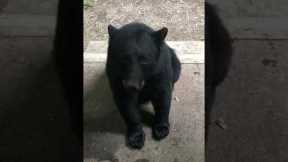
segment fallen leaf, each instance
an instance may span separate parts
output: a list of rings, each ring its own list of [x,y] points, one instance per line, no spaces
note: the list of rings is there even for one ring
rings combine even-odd
[[[227,125],[222,118],[220,118],[215,121],[216,125],[223,129],[227,129]]]

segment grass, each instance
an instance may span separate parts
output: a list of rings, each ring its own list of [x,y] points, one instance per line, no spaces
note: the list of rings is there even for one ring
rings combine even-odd
[[[94,0],[84,0],[83,7],[84,5],[84,9],[89,9],[87,8],[93,7],[94,3]]]

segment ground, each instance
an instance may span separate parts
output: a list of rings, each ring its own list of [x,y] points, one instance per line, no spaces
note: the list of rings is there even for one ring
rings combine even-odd
[[[165,140],[158,142],[152,139],[151,134],[151,129],[149,122],[151,123],[151,115],[146,113],[144,121],[146,125],[144,130],[147,138],[143,149],[138,151],[128,149],[125,145],[125,126],[113,102],[104,71],[105,64],[96,60],[92,61],[88,58],[84,65],[84,129],[84,161],[112,161],[116,159],[121,162],[136,162],[140,161],[153,162],[170,162],[179,161],[204,162],[204,81],[204,66],[203,62],[196,64],[182,64],[183,70],[179,82],[176,83],[170,116],[171,126],[171,133]],[[102,0],[96,0],[94,3],[90,2],[91,7],[87,7],[84,11],[84,35],[86,51],[84,58],[89,52],[90,55],[106,55],[107,43],[108,37],[107,26],[111,24],[119,27],[125,24],[133,21],[137,21],[145,23],[155,29],[159,29],[165,26],[169,29],[167,39],[169,41],[195,41],[203,45],[204,31],[204,3],[200,0],[184,0],[180,1],[168,0],[163,0],[159,2],[148,0],[142,0],[134,1],[126,0],[122,1]],[[176,49],[182,51],[177,55],[186,54],[190,54],[186,51],[195,51],[190,57],[204,56],[204,49],[196,50],[198,46],[188,49],[179,47],[184,43],[179,43]],[[104,41],[106,46],[98,48],[91,44],[91,41]],[[148,108],[149,112],[152,112],[151,104]],[[107,118],[113,122],[106,122]]]
[[[151,113],[146,112],[152,112],[151,104],[147,106],[144,113],[144,130],[146,134],[146,140],[144,148],[140,151],[136,150],[131,150],[125,146],[125,125],[113,102],[109,86],[108,85],[106,75],[103,74],[105,63],[100,63],[91,62],[84,65],[85,69],[84,78],[85,83],[84,96],[84,162],[106,160],[111,161],[116,159],[120,162],[130,161],[133,162],[142,159],[152,162],[160,162],[165,161],[169,162],[180,161],[202,162],[204,157],[204,120],[203,85],[203,73],[199,74],[203,69],[203,65],[189,65],[183,66],[183,74],[177,83],[174,91],[170,118],[171,126],[171,131],[169,135],[165,140],[158,142],[152,139],[151,134]],[[191,83],[190,87],[185,86],[185,83]]]
[[[248,1],[238,1],[236,0],[224,2],[220,0],[208,0],[216,5],[234,40],[233,44],[234,54],[232,61],[232,66],[227,78],[219,88],[217,92],[214,110],[212,112],[212,120],[217,121],[222,121],[218,125],[215,123],[211,125],[208,141],[206,141],[206,161],[209,162],[244,162],[253,162],[257,161],[266,162],[284,162],[288,161],[288,129],[287,92],[288,88],[287,83],[288,76],[287,74],[288,68],[287,64],[288,58],[286,54],[288,38],[287,35],[288,31],[287,24],[285,20],[287,16],[287,1],[278,1],[275,4],[268,0],[260,1],[246,0]],[[227,127],[222,130],[221,125]]]
[[[10,0],[3,4],[1,0],[0,26],[0,65],[1,71],[0,90],[0,116],[1,142],[0,153],[1,161],[8,161],[18,162],[22,161],[39,162],[64,161],[63,156],[67,153],[73,150],[73,145],[76,146],[76,137],[71,135],[67,105],[64,101],[63,94],[57,74],[52,62],[51,51],[53,36],[48,34],[40,36],[35,33],[28,36],[22,36],[19,29],[27,25],[23,24],[17,26],[14,19],[2,19],[6,15],[29,15],[33,20],[33,16],[51,16],[55,15],[57,1],[49,1],[49,3],[45,0],[39,1],[37,0],[28,2],[23,0]],[[36,26],[47,20],[42,20],[38,23],[35,23]],[[52,24],[47,23],[49,28],[53,28]],[[27,33],[32,29],[26,28]],[[9,31],[9,34],[2,31]]]
[[[86,46],[88,41],[95,40],[107,40],[108,36],[107,30],[107,26],[111,24],[119,27],[127,23],[134,21],[139,21],[144,23],[156,29],[160,29],[164,26],[168,27],[169,31],[168,33],[167,40],[200,40],[204,38],[203,31],[204,33],[204,17],[203,0],[163,0],[159,1],[149,0],[138,0],[134,1],[130,0],[95,0],[94,3],[88,3],[94,5],[84,10],[84,38]]]
[[[288,58],[286,54],[281,52],[288,49],[287,40],[270,41],[248,40],[243,40],[239,41],[235,41],[233,45],[235,51],[232,63],[232,67],[227,78],[219,88],[217,94],[214,111],[212,111],[212,120],[217,120],[221,119],[227,128],[223,129],[215,124],[211,125],[210,132],[206,146],[206,158],[207,162],[224,162],[228,161],[239,162],[245,161],[250,162],[256,161],[267,162],[286,162],[288,158],[287,152],[288,148],[287,144],[288,140],[288,131],[287,127],[288,123],[287,117],[288,113],[287,90],[288,90],[287,81],[288,77],[287,72],[288,68],[287,64]]]
[[[257,161],[266,162],[284,162],[288,161],[287,153],[288,147],[287,93],[287,54],[282,52],[287,50],[287,34],[286,21],[281,21],[282,25],[272,23],[276,30],[260,34],[252,28],[247,34],[248,28],[244,31],[235,30],[236,25],[228,29],[239,39],[234,42],[235,57],[233,57],[232,69],[227,78],[217,92],[216,107],[212,114],[213,119],[222,119],[228,128],[224,129],[212,124],[209,140],[206,144],[207,161],[215,162],[238,161],[253,162]],[[60,154],[59,149],[64,136],[68,131],[66,113],[59,108],[66,104],[61,99],[61,93],[55,84],[58,82],[55,76],[55,72],[49,64],[49,52],[52,35],[40,36],[34,35],[22,37],[3,37],[1,32],[0,52],[1,72],[0,88],[1,108],[0,116],[1,128],[1,145],[0,151],[1,160],[9,161],[18,161],[23,157],[31,156],[30,161],[55,161]],[[211,0],[213,3],[217,4],[222,16],[229,19],[225,19],[228,25],[232,20],[238,22],[238,18],[260,20],[261,23],[267,23],[264,18],[278,19],[280,15],[287,16],[287,0],[278,1],[278,6],[268,0],[262,1],[255,1],[251,0],[241,1],[235,0],[231,1]],[[41,0],[2,0],[0,4],[1,14],[12,14],[23,13],[35,16],[35,14],[53,16],[56,0],[51,1]],[[122,143],[122,135],[116,133],[117,139],[109,138],[111,134],[107,135],[105,140],[112,143]],[[272,40],[265,38],[270,32],[275,32],[277,37]],[[123,127],[118,127],[118,123],[114,123],[116,132],[120,132]],[[112,157],[103,149],[101,157]],[[93,161],[93,155],[99,155],[92,151],[88,161]],[[137,162],[147,162],[147,159],[140,158]],[[96,126],[85,125],[89,128],[100,128]],[[8,27],[1,23],[1,30]],[[113,152],[114,148],[104,148]],[[56,129],[60,132],[51,132]],[[66,143],[72,143],[68,139]],[[104,128],[107,123],[103,122]]]
[[[180,79],[176,84],[173,96],[172,107],[170,116],[171,126],[171,131],[169,135],[165,140],[158,142],[152,139],[151,134],[151,113],[144,113],[145,117],[144,121],[145,125],[146,142],[143,150],[131,150],[125,146],[125,126],[113,102],[105,73],[104,74],[105,61],[96,60],[92,61],[88,59],[84,59],[84,162],[106,161],[135,162],[181,162],[185,161],[198,162],[204,162],[204,72],[203,58],[199,63],[188,63],[182,64],[183,69]],[[128,1],[96,0],[93,5],[84,10],[84,34],[86,51],[84,58],[92,55],[97,56],[105,56],[106,52],[108,36],[107,27],[110,23],[117,27],[133,21],[143,22],[155,29],[159,29],[165,26],[169,29],[167,39],[169,41],[182,41],[176,47],[181,52],[177,54],[182,58],[182,54],[189,54],[191,58],[199,56],[204,57],[203,39],[204,23],[204,3],[200,0],[195,0],[191,1],[185,0],[181,1],[165,0],[158,2],[150,0]],[[203,44],[185,49],[183,41],[196,41],[192,45]],[[95,44],[91,44],[91,41],[103,41],[106,43],[105,47]],[[153,112],[150,104],[147,108],[149,112]],[[106,122],[108,117],[113,122]],[[185,58],[181,60],[185,63]]]

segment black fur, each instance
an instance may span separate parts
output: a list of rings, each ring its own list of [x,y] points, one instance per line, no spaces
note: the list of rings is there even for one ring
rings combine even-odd
[[[142,128],[141,117],[139,110],[140,105],[145,103],[151,101],[155,110],[155,116],[152,130],[154,138],[159,140],[165,138],[169,133],[169,115],[172,92],[174,84],[179,78],[181,69],[181,65],[174,51],[166,44],[164,40],[169,29],[163,27],[161,30],[155,31],[144,24],[138,23],[130,23],[118,29],[109,24],[108,28],[109,38],[108,56],[106,66],[106,71],[113,94],[115,102],[127,126],[127,144],[133,148],[140,148],[144,147],[145,135]]]
[[[230,62],[232,54],[232,44],[230,36],[227,30],[223,24],[221,20],[217,14],[215,7],[208,3],[205,3],[205,76],[206,74],[205,81],[205,114],[206,122],[205,124],[207,128],[210,122],[210,115],[213,102],[215,96],[215,92],[216,88],[225,78],[228,72],[230,66]],[[207,135],[207,129],[206,130],[206,137]]]

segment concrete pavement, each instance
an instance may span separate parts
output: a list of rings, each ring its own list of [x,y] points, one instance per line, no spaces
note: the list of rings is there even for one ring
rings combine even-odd
[[[287,54],[282,52],[288,50],[287,40],[240,40],[234,42],[234,48],[235,52],[233,57],[231,70],[226,79],[217,91],[214,108],[211,114],[212,121],[222,119],[227,127],[225,131],[215,124],[211,124],[208,140],[206,144],[206,158],[207,162],[225,162],[229,161],[238,162],[252,162],[256,161],[267,162],[286,162],[288,158],[287,154],[288,150],[288,130],[287,128],[288,122],[287,118],[288,114],[287,90],[288,91],[287,81],[288,77],[287,73],[288,69],[287,63],[288,59]]]
[[[287,152],[288,152],[287,105],[287,73],[288,69],[287,64],[288,59],[287,55],[288,25],[286,19],[288,14],[287,5],[287,1],[281,0],[276,3],[268,0],[258,1],[241,1],[235,0],[231,1],[211,0],[207,0],[216,5],[234,40],[233,46],[234,50],[234,55],[232,58],[232,66],[227,78],[219,88],[216,93],[215,106],[211,114],[212,120],[222,120],[224,124],[228,127],[224,130],[215,124],[211,125],[208,140],[206,144],[206,162],[225,162],[229,161],[238,162],[253,162],[257,161],[266,162],[284,162],[288,161]]]
[[[84,130],[84,162],[91,162],[110,161],[129,162],[204,162],[204,50],[204,42],[202,41],[204,37],[204,3],[200,0],[182,0],[178,1],[170,0],[157,1],[147,0],[130,1],[94,0],[94,7],[88,7],[84,12],[84,44],[86,48],[84,55]],[[167,39],[172,47],[176,49],[178,55],[182,63],[183,69],[181,77],[175,88],[174,95],[170,117],[171,125],[171,133],[165,140],[158,142],[151,138],[151,119],[153,112],[150,104],[143,113],[145,126],[146,140],[144,148],[140,151],[128,149],[125,145],[125,135],[124,137],[125,126],[113,102],[107,80],[104,70],[108,37],[107,28],[108,24],[112,24],[118,27],[133,21],[140,21],[150,26],[156,30],[164,26],[168,28],[168,32]]]
[[[104,161],[102,160],[112,161],[116,159],[120,162],[134,162],[138,161],[161,162],[184,162],[188,161],[195,162],[204,162],[204,95],[203,91],[204,87],[204,83],[203,64],[183,64],[183,70],[180,79],[175,88],[170,117],[171,127],[171,131],[169,135],[165,140],[158,142],[152,139],[151,134],[151,129],[150,125],[153,112],[151,105],[148,105],[143,113],[145,126],[144,130],[146,134],[146,140],[144,148],[140,151],[136,150],[131,150],[125,146],[125,126],[113,102],[110,90],[104,70],[105,63],[84,63],[84,152],[84,162],[95,161]]]
[[[46,17],[55,18],[56,10],[56,1],[42,1],[10,0],[0,2],[0,39],[0,69],[1,67],[0,92],[0,139],[0,157],[1,161],[10,162],[20,162],[24,161],[37,162],[65,161],[73,159],[78,146],[76,137],[72,136],[71,128],[67,103],[64,101],[63,92],[53,64],[51,55],[53,36],[47,29],[53,29],[54,25],[41,18]],[[24,15],[24,20],[20,17]],[[29,23],[26,25],[27,19]]]

